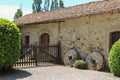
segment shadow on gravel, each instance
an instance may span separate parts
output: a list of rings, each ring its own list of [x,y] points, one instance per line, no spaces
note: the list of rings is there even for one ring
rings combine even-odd
[[[12,70],[12,71],[5,73],[0,74],[0,80],[13,80],[25,78],[31,76],[32,74],[26,71],[20,70]]]

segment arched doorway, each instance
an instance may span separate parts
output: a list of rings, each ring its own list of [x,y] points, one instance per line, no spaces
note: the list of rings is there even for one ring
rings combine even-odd
[[[45,34],[42,34],[40,38],[41,40],[40,39],[40,44],[43,46],[48,46],[49,44],[49,39],[50,37],[48,33],[43,33]]]
[[[112,46],[119,38],[120,40],[120,31],[115,31],[117,32],[112,32],[111,35],[110,48],[110,50]]]
[[[48,58],[49,60],[49,54],[50,56],[49,51],[49,45],[50,37],[48,33],[43,33],[40,37],[40,41],[39,42],[40,44],[38,57],[39,59],[39,61],[47,61]],[[47,60],[46,58],[47,56]]]

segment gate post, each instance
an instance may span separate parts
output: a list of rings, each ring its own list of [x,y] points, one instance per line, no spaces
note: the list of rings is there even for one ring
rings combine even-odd
[[[37,50],[37,44],[35,44],[35,66],[39,65],[37,64],[38,60],[37,55],[38,51]]]
[[[58,42],[58,63],[61,63],[61,42]]]

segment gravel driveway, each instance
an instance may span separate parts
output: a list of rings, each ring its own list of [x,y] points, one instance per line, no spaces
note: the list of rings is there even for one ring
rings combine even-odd
[[[110,73],[102,72],[87,70],[74,69],[74,68],[62,66],[49,66],[45,67],[41,67],[29,68],[22,69],[12,74],[11,74],[4,76],[0,76],[0,80],[120,80],[120,78],[114,76]]]

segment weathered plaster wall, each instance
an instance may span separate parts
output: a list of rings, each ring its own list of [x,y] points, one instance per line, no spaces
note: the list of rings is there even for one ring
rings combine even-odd
[[[33,25],[23,26],[23,28],[21,28],[21,30],[23,42],[24,44],[24,36],[26,35],[30,35],[30,44],[37,44],[35,43],[39,44],[40,42],[40,38],[42,34],[47,33],[50,35],[50,44],[56,44],[58,41],[58,23],[53,23],[51,24],[39,24]]]

